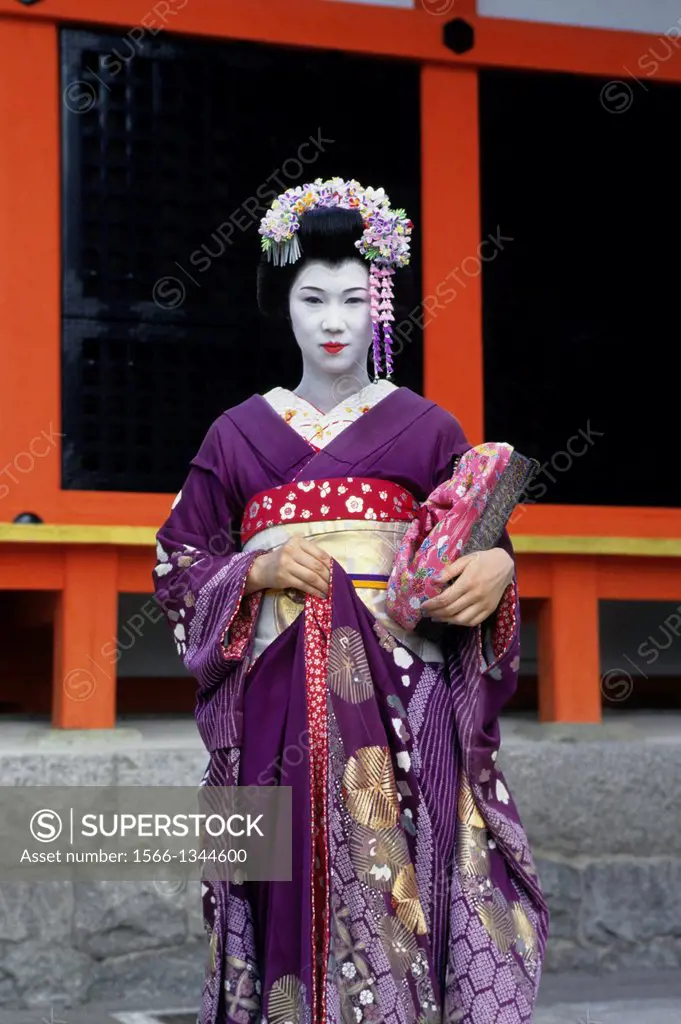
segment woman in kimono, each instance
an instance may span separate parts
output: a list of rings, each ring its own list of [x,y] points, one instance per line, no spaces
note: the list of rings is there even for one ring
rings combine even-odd
[[[426,622],[405,630],[386,612],[387,585],[399,547],[422,502],[453,473],[458,459],[471,448],[454,416],[436,404],[391,381],[392,278],[409,260],[410,223],[382,192],[340,179],[318,181],[280,195],[261,222],[263,260],[259,269],[258,298],[262,312],[287,318],[302,356],[303,376],[294,392],[278,386],[228,409],[211,424],[158,538],[154,583],[184,664],[197,680],[196,722],[211,758],[202,784],[217,786],[291,786],[293,820],[292,879],[284,882],[203,882],[204,917],[210,941],[199,1024],[329,1024],[457,1022],[468,1024],[518,1024],[532,1019],[547,934],[547,909],[521,822],[496,761],[499,744],[498,713],[516,688],[519,663],[519,610],[512,548],[505,530],[496,546],[455,560],[443,570],[441,593],[420,606]],[[371,347],[374,379],[366,372]]]

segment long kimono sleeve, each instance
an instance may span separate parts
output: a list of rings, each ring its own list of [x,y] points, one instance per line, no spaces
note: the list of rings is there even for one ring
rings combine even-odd
[[[520,621],[516,557],[509,532],[506,526],[495,546],[502,548],[510,555],[514,564],[513,578],[505,590],[495,611],[480,627],[480,653],[483,666],[487,669],[497,665],[502,659],[516,654],[519,648],[519,625]],[[472,447],[456,417],[447,413],[433,445],[431,490],[451,477],[461,456]]]
[[[206,436],[167,518],[156,535],[158,560],[153,572],[155,595],[172,630],[177,650],[186,668],[198,680],[196,721],[209,750],[221,746],[238,746],[241,740],[243,681],[262,595],[260,590],[244,596],[247,576],[259,550],[244,552],[239,549],[239,518],[225,482],[217,429],[215,423]]]

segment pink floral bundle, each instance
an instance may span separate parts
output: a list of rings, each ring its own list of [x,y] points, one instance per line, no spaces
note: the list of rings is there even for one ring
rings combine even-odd
[[[462,555],[492,547],[498,542],[513,510],[520,500],[531,476],[538,467],[538,462],[521,455],[506,443],[485,443],[470,449],[461,457],[451,478],[435,489],[421,506],[403,538],[387,585],[386,610],[392,619],[405,628],[413,630],[421,619],[421,604],[442,592],[445,585],[437,580],[438,573]]]

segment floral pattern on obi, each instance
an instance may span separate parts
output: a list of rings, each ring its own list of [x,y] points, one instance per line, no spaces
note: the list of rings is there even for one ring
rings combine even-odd
[[[417,513],[419,503],[410,492],[396,484],[379,478],[341,477],[285,484],[255,494],[246,506],[241,525],[241,538],[244,543],[261,530],[286,523],[340,519],[351,520],[411,521]]]

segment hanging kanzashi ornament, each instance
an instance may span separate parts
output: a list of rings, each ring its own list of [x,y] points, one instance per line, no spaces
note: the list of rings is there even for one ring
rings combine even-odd
[[[381,345],[382,339],[388,380],[392,373],[393,276],[396,269],[408,265],[410,258],[410,238],[413,226],[403,209],[392,209],[384,189],[364,188],[354,179],[333,178],[325,180],[318,178],[313,182],[286,191],[277,197],[260,223],[261,246],[268,260],[277,266],[295,263],[302,254],[298,234],[301,218],[309,209],[337,207],[358,210],[362,217],[364,228],[361,238],[354,243],[357,249],[370,263],[370,294],[374,372],[375,381],[382,370]]]

